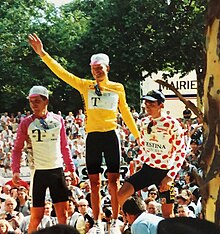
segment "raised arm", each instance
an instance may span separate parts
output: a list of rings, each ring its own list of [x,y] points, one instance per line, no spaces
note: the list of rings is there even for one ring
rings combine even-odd
[[[34,32],[33,34],[29,34],[28,37],[28,42],[36,53],[41,57],[45,55],[47,53],[44,50],[42,41],[40,39]]]

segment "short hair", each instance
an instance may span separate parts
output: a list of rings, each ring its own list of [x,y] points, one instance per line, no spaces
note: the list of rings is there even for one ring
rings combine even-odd
[[[191,183],[195,181],[196,181],[196,176],[194,172],[192,171],[193,172],[187,171],[186,173],[189,177],[189,182]]]
[[[132,196],[127,199],[123,205],[122,209],[125,214],[128,213],[126,214],[135,215],[139,215],[144,212],[146,211],[146,205],[142,198],[136,196]]]
[[[73,203],[76,207],[76,201],[73,197],[69,196],[68,198],[68,202],[71,203]]]
[[[190,211],[187,205],[178,205],[177,210],[182,209],[184,209],[185,212],[190,212]]]
[[[151,197],[147,197],[144,201],[146,205],[150,204],[148,203],[155,200]]]
[[[89,204],[87,200],[83,198],[79,200],[78,205],[81,206],[79,205],[84,205],[84,204],[88,206]]]
[[[4,206],[5,205],[6,208],[8,202],[14,203],[13,204],[13,209],[15,209],[17,205],[17,201],[13,198],[11,197],[7,197],[9,198],[6,198],[5,202]]]

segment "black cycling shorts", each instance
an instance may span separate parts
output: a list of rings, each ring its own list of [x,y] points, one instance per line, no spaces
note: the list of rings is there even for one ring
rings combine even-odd
[[[86,163],[88,174],[96,174],[101,173],[101,166],[103,158],[104,157],[107,168],[107,172],[114,173],[119,173],[120,167],[120,160],[121,150],[120,146],[119,139],[114,129],[113,131],[103,132],[94,132],[88,133],[86,140]]]
[[[66,184],[64,175],[63,168],[56,168],[58,169],[37,170],[35,171],[33,179],[32,194],[32,203],[33,207],[44,207],[45,205],[45,201],[46,189],[49,188],[51,198],[53,203],[63,202],[68,200],[68,189]]]
[[[125,180],[128,182],[133,186],[135,191],[138,191],[144,188],[154,184],[159,188],[159,186],[163,178],[167,175],[168,171],[169,170],[163,170],[151,167],[146,164],[143,164],[142,168],[137,172],[130,177]],[[167,204],[174,203],[175,198],[174,191],[174,184],[171,185],[169,190],[161,193],[159,193],[161,200],[163,204]]]

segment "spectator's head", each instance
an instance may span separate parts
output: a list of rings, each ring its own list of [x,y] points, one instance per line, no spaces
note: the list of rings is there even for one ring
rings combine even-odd
[[[112,218],[112,211],[110,207],[105,207],[104,209],[103,207],[104,219],[108,222],[110,222]]]
[[[14,212],[15,207],[16,209],[17,204],[16,200],[14,198],[10,197],[8,198],[6,198],[5,203],[5,211],[11,213],[12,213],[13,210]]]
[[[10,190],[10,196],[14,198],[15,199],[19,198],[18,197],[18,188],[16,187],[12,187]]]
[[[190,147],[192,151],[197,151],[199,147],[200,143],[199,145],[199,140],[197,139],[193,139],[195,138],[191,139],[190,143]]]
[[[196,177],[194,173],[192,172],[187,171],[184,176],[184,179],[187,184],[195,182],[193,183],[195,183],[196,181]]]
[[[197,202],[200,197],[201,197],[200,188],[196,185],[192,186],[188,189],[192,192],[192,201]]]
[[[44,215],[49,216],[51,216],[51,213],[53,209],[53,205],[51,201],[45,201],[44,211]]]
[[[146,211],[146,205],[144,201],[139,197],[137,196],[133,196],[128,198],[123,205],[122,209],[125,216],[125,217],[129,223],[130,224],[132,224],[139,215]]]
[[[183,169],[187,169],[189,167],[189,163],[187,158],[184,159],[181,169],[182,168]]]
[[[87,214],[89,204],[87,200],[85,199],[80,199],[78,203],[78,209],[80,213],[84,215],[86,212]]]
[[[191,234],[215,234],[220,233],[220,229],[219,224],[216,224],[207,220],[203,219],[188,217],[174,217],[176,218],[165,219],[159,222],[158,227],[158,231],[164,234]]]
[[[192,193],[189,191],[191,190],[185,189],[184,190],[183,189],[179,195],[177,195],[177,203],[180,205],[185,205],[189,204],[192,198]]]
[[[192,115],[192,113],[190,109],[189,110],[187,106],[185,106],[185,110],[183,111],[183,115],[184,119],[190,119]]]
[[[18,192],[17,190],[18,195],[18,199],[22,199],[23,198],[27,200],[28,198],[28,191],[24,186],[20,186],[19,188],[18,186]]]
[[[189,217],[190,215],[190,211],[187,205],[179,205],[177,209],[178,218],[179,217]]]
[[[105,197],[103,199],[103,208],[110,207],[111,205],[111,199],[110,195],[105,195]]]
[[[133,112],[135,113],[132,113],[133,118],[136,120],[139,118],[139,114],[137,112]]]
[[[0,219],[0,232],[1,234],[14,233],[14,231],[10,224],[7,220],[3,219]]]
[[[67,212],[68,212],[68,216],[72,216],[72,215],[77,209],[75,200],[71,197],[68,199]]]
[[[133,152],[130,150],[128,150],[127,153],[127,157],[132,158],[133,158]]]
[[[9,184],[5,184],[3,187],[3,193],[7,195],[10,195],[11,186]]]
[[[67,175],[66,177],[65,175],[65,179],[67,186],[68,187],[72,185],[72,180],[71,176]]]
[[[155,200],[151,197],[147,197],[144,201],[146,205],[146,208],[148,206],[149,202],[154,201]]]
[[[200,115],[196,117],[197,123],[199,124],[203,123],[203,115],[201,113]]]
[[[201,137],[203,133],[202,129],[197,129],[191,136],[192,140],[197,140],[199,145],[200,144],[203,143],[201,141]],[[197,145],[197,142],[196,143]]]
[[[153,187],[149,189],[148,192],[148,197],[150,197],[154,199],[155,201],[158,197],[158,189],[155,187]]]
[[[80,139],[82,138],[82,133],[78,132],[77,136],[79,140]]]
[[[155,201],[150,201],[147,206],[147,212],[151,214],[157,215],[158,213],[158,203]]]
[[[83,110],[81,109],[79,109],[78,112],[79,115],[82,115],[83,114]]]
[[[85,191],[86,192],[90,192],[91,190],[91,186],[89,180],[86,180],[84,183],[83,188]]]

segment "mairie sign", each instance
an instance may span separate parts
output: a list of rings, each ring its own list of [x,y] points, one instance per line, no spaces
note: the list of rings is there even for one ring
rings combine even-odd
[[[188,97],[196,96],[197,92],[197,79],[196,72],[192,71],[183,77],[180,77],[180,74],[176,74],[172,77],[166,79],[167,82],[178,90],[183,96]],[[168,88],[162,85],[155,82],[155,80],[161,80],[165,81],[162,77],[165,72],[159,71],[158,73],[154,73],[150,76],[145,78],[145,80],[141,82],[141,90],[143,95],[145,95],[149,90],[154,89],[161,90],[166,97],[167,98],[170,96],[174,96],[174,93]]]

